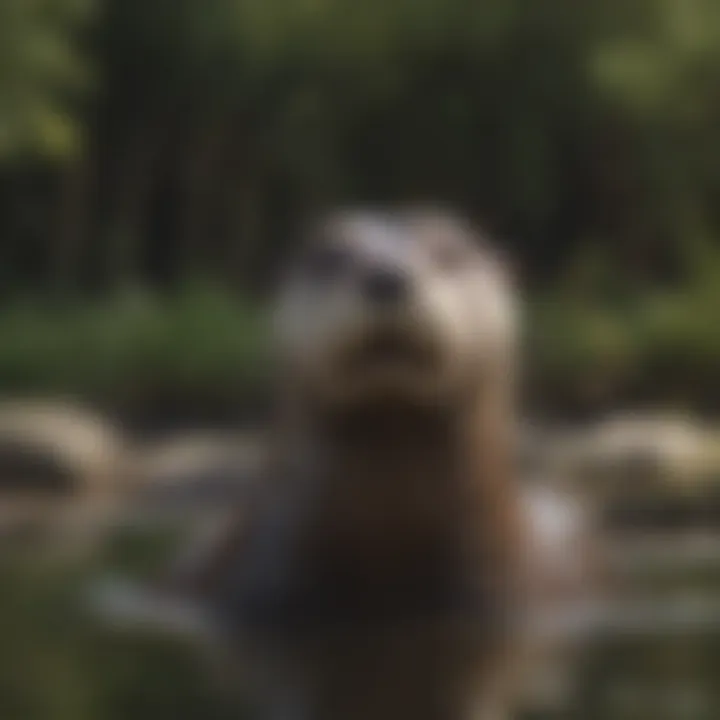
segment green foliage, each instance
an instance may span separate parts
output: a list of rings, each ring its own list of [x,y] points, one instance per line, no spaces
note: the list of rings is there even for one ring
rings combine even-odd
[[[94,304],[80,304],[54,308],[35,302],[19,302],[0,311],[0,388],[6,393],[52,393],[71,394],[122,405],[149,400],[183,400],[188,404],[217,401],[226,404],[236,402],[263,377],[263,327],[260,314],[211,287],[191,287],[172,299],[163,299],[141,292],[127,292],[113,299]]]
[[[532,304],[529,313],[529,358],[533,380],[548,403],[615,405],[638,400],[680,404],[693,409],[712,410],[720,400],[720,330],[715,313],[720,301],[720,255],[707,250],[702,255],[703,261],[681,285],[665,289],[636,288],[624,281],[618,270],[603,264],[602,257],[594,263],[586,257],[575,268],[579,284],[571,284]]]
[[[161,409],[165,404],[190,412],[205,409],[231,409],[264,396],[268,379],[266,322],[263,310],[210,284],[197,283],[170,297],[129,290],[109,299],[90,304],[83,302],[52,307],[37,301],[15,302],[0,310],[0,394],[50,394],[75,395],[113,407],[133,409]],[[720,400],[720,331],[712,310],[720,305],[720,284],[709,280],[709,270],[694,282],[674,290],[639,292],[617,277],[609,277],[587,259],[577,264],[576,282],[535,297],[528,303],[526,364],[531,387],[547,407],[567,410],[580,406],[593,407],[641,399],[677,403],[702,409],[714,408]],[[715,278],[720,278],[720,266],[716,263]]]
[[[328,202],[430,199],[456,203],[486,222],[491,232],[508,238],[540,292],[532,314],[539,375],[559,391],[578,385],[577,395],[647,392],[644,383],[682,394],[681,371],[716,385],[710,368],[717,355],[713,324],[720,189],[717,88],[720,63],[720,10],[714,0],[640,0],[523,2],[448,0],[272,0],[7,0],[0,9],[0,175],[0,230],[3,278],[29,294],[48,285],[80,296],[85,277],[113,292],[129,280],[152,288],[159,275],[177,283],[201,273],[244,286],[259,279],[289,245],[296,216]],[[166,304],[151,296],[127,296],[49,313],[33,304],[13,303],[0,315],[0,389],[59,390],[132,397],[145,393],[203,395],[225,386],[232,395],[251,380],[238,376],[254,364],[255,328],[238,331],[230,303],[193,290]],[[1,163],[31,149],[44,159],[69,153],[79,142],[86,151],[59,176]],[[669,256],[679,265],[680,290],[662,290],[655,285]],[[95,84],[83,103],[72,102],[90,78]]]
[[[98,572],[113,567],[144,579],[148,577],[135,549],[129,552],[127,540],[113,542],[105,556],[89,564],[75,567],[49,568],[31,560],[23,553],[14,554],[5,547],[0,555],[0,629],[4,639],[0,653],[0,715],[11,720],[119,720],[130,717],[146,720],[196,720],[229,720],[243,715],[215,688],[208,668],[194,648],[153,635],[114,632],[88,616],[84,604],[86,591],[98,578]],[[154,547],[166,541],[152,536],[134,537],[132,544],[141,548],[144,556],[161,554],[167,563],[168,552],[158,553]]]
[[[0,5],[0,159],[31,151],[53,158],[66,155],[74,150],[78,142],[78,118],[74,116],[67,102],[70,93],[77,93],[87,86],[87,69],[75,44],[78,30],[87,22],[91,8],[91,0],[7,0]]]
[[[98,81],[93,106],[72,116],[62,112],[55,95],[75,87],[80,72],[76,29],[88,16],[91,0],[11,0],[3,5],[6,60],[1,61],[0,104],[4,109],[8,150],[23,143],[20,128],[56,148],[68,148],[74,121],[99,145],[94,170],[103,191],[79,199],[95,227],[91,237],[110,238],[126,220],[140,250],[157,241],[147,220],[160,206],[183,229],[188,210],[207,225],[217,221],[223,247],[277,243],[270,227],[280,211],[341,199],[437,198],[461,203],[513,240],[522,252],[535,253],[534,245],[565,247],[593,234],[613,236],[621,258],[626,247],[680,245],[688,232],[711,232],[716,227],[717,127],[718,9],[711,0],[573,3],[563,0],[542,3],[376,0],[360,4],[343,0],[107,0],[95,16],[85,67]],[[251,233],[244,221],[249,211],[211,199],[233,190],[258,218]],[[187,231],[194,259],[208,232],[195,220]],[[178,172],[190,198],[169,197]],[[221,274],[228,266],[228,253],[218,252],[212,268]],[[114,260],[113,240],[106,239],[96,254]],[[166,239],[166,254],[185,252]],[[45,255],[50,261],[64,255],[55,250]]]

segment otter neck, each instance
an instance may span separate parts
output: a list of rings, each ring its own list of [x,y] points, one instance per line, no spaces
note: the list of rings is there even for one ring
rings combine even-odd
[[[448,461],[459,456],[458,429],[463,422],[456,412],[444,407],[432,407],[399,401],[382,400],[349,409],[343,409],[318,414],[315,421],[326,446],[331,449],[333,460],[350,466],[361,465],[371,462],[379,466],[375,469],[383,476],[382,465],[386,464],[394,470],[416,470],[427,463],[434,467],[434,461]]]
[[[300,475],[289,473],[293,483],[308,483],[315,498],[313,532],[318,547],[333,548],[343,560],[351,559],[357,568],[366,562],[377,573],[379,556],[392,573],[397,573],[398,564],[421,562],[430,550],[444,547],[445,558],[475,567],[490,564],[494,567],[482,576],[505,581],[518,566],[520,535],[519,495],[511,470],[512,402],[506,387],[498,383],[483,386],[454,403],[434,407],[388,400],[342,409],[317,408],[305,403],[296,417],[303,422],[284,426],[292,446],[310,453],[297,465],[307,467],[306,459],[312,460],[311,470]]]
[[[507,383],[487,383],[461,393],[445,402],[432,403],[386,396],[344,406],[324,406],[320,403],[304,402],[298,415],[302,420],[302,425],[290,426],[290,432],[300,432],[326,461],[344,470],[371,465],[378,478],[404,470],[395,482],[412,481],[413,473],[441,472],[450,482],[455,471],[462,476],[453,479],[466,483],[507,482],[510,471],[513,403]],[[442,484],[437,484],[436,491],[441,492]],[[366,482],[372,484],[372,477],[367,477]]]

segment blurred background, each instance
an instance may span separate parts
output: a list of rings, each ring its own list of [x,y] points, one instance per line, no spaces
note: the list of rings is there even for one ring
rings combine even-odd
[[[614,538],[639,549],[632,576],[647,598],[678,597],[720,608],[720,176],[720,4],[712,0],[442,0],[3,0],[0,4],[0,450],[0,638],[0,717],[8,720],[227,719],[236,713],[205,680],[197,656],[170,643],[101,632],[76,614],[75,591],[91,567],[150,572],[205,500],[203,486],[225,498],[227,468],[250,457],[268,404],[264,314],[267,293],[299,221],[318,208],[345,202],[441,201],[465,211],[502,242],[514,261],[527,299],[526,391],[529,446],[543,448],[542,466],[599,502]],[[720,625],[711,619],[679,632],[677,623],[610,638],[592,653],[580,696],[565,706],[567,717],[649,720],[720,717]],[[87,509],[130,490],[155,520],[99,539],[89,532],[60,563],[41,561],[62,525],[78,529]],[[183,507],[167,522],[167,505]]]

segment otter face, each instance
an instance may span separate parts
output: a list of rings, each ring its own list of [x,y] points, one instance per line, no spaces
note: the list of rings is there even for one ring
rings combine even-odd
[[[514,295],[498,262],[489,249],[481,247],[472,230],[459,219],[436,212],[412,211],[385,214],[360,212],[341,213],[328,218],[315,229],[290,270],[277,305],[275,331],[280,360],[305,390],[334,402],[349,402],[380,395],[400,395],[408,398],[437,400],[462,391],[480,376],[483,363],[508,360],[516,329]]]

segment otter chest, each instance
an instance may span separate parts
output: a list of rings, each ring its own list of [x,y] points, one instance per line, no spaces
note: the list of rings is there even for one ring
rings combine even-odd
[[[472,573],[463,566],[454,529],[450,525],[429,529],[418,523],[384,521],[381,515],[374,515],[374,524],[361,515],[337,513],[328,519],[311,516],[278,519],[263,524],[251,539],[249,550],[237,567],[229,568],[219,585],[216,599],[225,618],[233,624],[280,628],[324,624],[348,626],[383,623],[395,624],[405,619],[447,617],[461,615],[485,615],[491,598],[476,582],[484,573]]]

